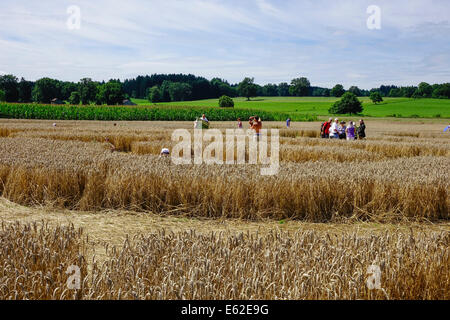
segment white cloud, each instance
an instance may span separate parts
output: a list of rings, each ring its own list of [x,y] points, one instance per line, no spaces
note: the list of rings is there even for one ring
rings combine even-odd
[[[211,78],[216,76],[236,82],[247,76],[254,76],[257,83],[288,81],[300,75],[307,76],[313,85],[331,86],[338,82],[347,86],[354,85],[369,88],[391,81],[404,85],[422,78],[430,82],[448,82],[450,63],[450,29],[449,21],[450,3],[444,0],[440,1],[416,0],[376,1],[381,8],[382,30],[368,30],[366,26],[366,8],[374,1],[336,1],[254,0],[250,1],[188,0],[164,0],[146,1],[132,0],[124,2],[102,0],[92,1],[83,0],[69,1],[43,0],[39,2],[18,1],[0,3],[0,70],[30,79],[48,76],[75,81],[87,75],[95,79],[126,78],[142,74],[178,72],[191,73]],[[81,30],[66,29],[67,7],[74,4],[81,8]]]

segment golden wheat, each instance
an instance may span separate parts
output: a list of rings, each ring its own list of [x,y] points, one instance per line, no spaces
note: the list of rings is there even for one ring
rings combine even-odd
[[[178,124],[144,123],[114,126],[110,123],[91,123],[65,122],[53,128],[49,122],[19,122],[3,126],[0,148],[0,195],[25,205],[41,204],[87,210],[110,208],[160,212],[175,212],[208,217],[232,217],[253,219],[266,218],[280,219],[285,218],[303,219],[311,221],[328,221],[345,217],[373,220],[427,219],[432,220],[447,219],[450,202],[448,193],[450,165],[450,139],[443,134],[435,138],[394,137],[403,141],[385,140],[393,137],[379,134],[377,139],[364,141],[334,141],[309,137],[318,133],[309,129],[281,129],[280,171],[275,177],[262,177],[259,173],[260,166],[251,165],[177,166],[171,164],[169,159],[159,159],[158,155],[162,147],[172,148],[171,131]],[[117,152],[111,153],[106,137]],[[223,132],[227,127],[219,125]],[[248,160],[248,147],[245,154]]]
[[[76,230],[73,226],[65,227],[49,227],[46,223],[22,225],[18,223],[10,225],[2,224],[0,231],[0,300],[21,299],[82,299],[81,291],[71,291],[65,286],[69,276],[66,272],[71,264],[80,267],[81,285],[86,284],[87,264],[84,257],[85,251],[81,229]]]
[[[450,236],[448,232],[401,231],[394,230],[376,234],[367,234],[348,231],[337,234],[324,231],[304,231],[290,232],[272,231],[264,235],[253,233],[212,232],[208,234],[197,233],[193,230],[175,233],[162,230],[156,233],[128,237],[121,247],[106,247],[107,257],[103,262],[93,258],[88,268],[85,255],[90,242],[82,236],[81,230],[76,230],[72,227],[50,227],[45,224],[21,225],[17,223],[12,225],[2,225],[0,232],[0,259],[2,266],[0,273],[0,299],[252,299],[435,299],[448,300],[450,296]],[[81,268],[80,289],[73,289],[67,286],[68,275],[65,271],[70,264]],[[380,288],[370,289],[367,284],[369,276],[368,269],[373,265],[380,270]]]

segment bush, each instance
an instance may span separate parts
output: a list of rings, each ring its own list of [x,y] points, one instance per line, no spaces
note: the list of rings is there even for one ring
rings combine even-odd
[[[234,103],[233,99],[225,95],[224,95],[219,98],[219,107],[225,108],[228,107],[234,107]]]
[[[370,93],[370,98],[374,104],[376,104],[383,101],[381,94],[377,91],[373,91],[375,92]]]
[[[69,98],[69,103],[75,105],[81,104],[80,103],[80,96],[79,92],[75,91],[73,92],[72,92]]]
[[[346,92],[339,101],[335,102],[332,107],[328,110],[329,113],[334,114],[352,114],[361,113],[363,109],[361,101],[357,99],[356,95],[350,92]]]

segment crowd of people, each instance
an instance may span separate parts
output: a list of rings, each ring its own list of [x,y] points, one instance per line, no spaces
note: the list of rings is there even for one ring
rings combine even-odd
[[[335,119],[329,118],[329,120],[323,123],[322,122],[320,135],[322,138],[354,140],[359,139],[361,140],[366,138],[365,128],[366,128],[364,120],[360,119],[359,122],[359,126],[357,126],[355,122],[351,121],[348,124],[344,121],[340,121],[340,123],[338,118]],[[254,130],[254,139],[259,140],[261,133],[262,125],[262,121],[260,117],[255,115],[250,117],[249,120],[250,129]],[[194,127],[197,127],[197,121],[201,120],[201,121],[209,123],[209,122],[204,113],[201,118],[196,120]],[[239,117],[237,120],[237,128],[242,130],[243,126],[241,119]],[[289,129],[291,126],[291,120],[289,117],[286,121],[286,127]]]
[[[351,121],[348,124],[344,121],[339,122],[338,118],[335,119],[329,118],[329,120],[321,124],[321,130],[320,134],[322,138],[337,139],[341,139],[352,140],[361,139],[359,140],[365,139],[366,135],[365,131],[366,127],[364,122],[361,118],[359,121],[359,126],[356,126],[355,122]]]
[[[322,138],[339,139],[353,140],[360,139],[365,139],[366,136],[365,131],[365,123],[361,118],[359,121],[359,127],[351,120],[347,126],[345,121],[339,122],[338,118],[335,119],[329,118],[329,120],[321,124],[321,130],[320,134]],[[260,139],[262,126],[262,119],[257,115],[249,117],[249,121],[250,129],[254,131],[254,140],[258,141]],[[201,118],[197,118],[194,123],[194,128],[202,129],[202,123],[205,124],[209,127],[209,122],[204,113]],[[160,157],[169,156],[170,152],[168,148],[163,148],[160,153]],[[237,120],[237,128],[242,130],[243,124],[239,117]],[[286,127],[290,129],[291,121],[289,117],[286,121]]]

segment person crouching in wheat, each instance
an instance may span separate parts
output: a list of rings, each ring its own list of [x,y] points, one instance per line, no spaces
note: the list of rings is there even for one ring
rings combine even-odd
[[[162,150],[161,150],[159,158],[164,157],[168,157],[170,156],[170,152],[168,148],[162,148]]]
[[[105,143],[107,143],[109,148],[110,148],[111,152],[111,153],[115,151],[116,151],[116,146],[115,148],[114,144],[111,143],[108,137],[105,138]]]

